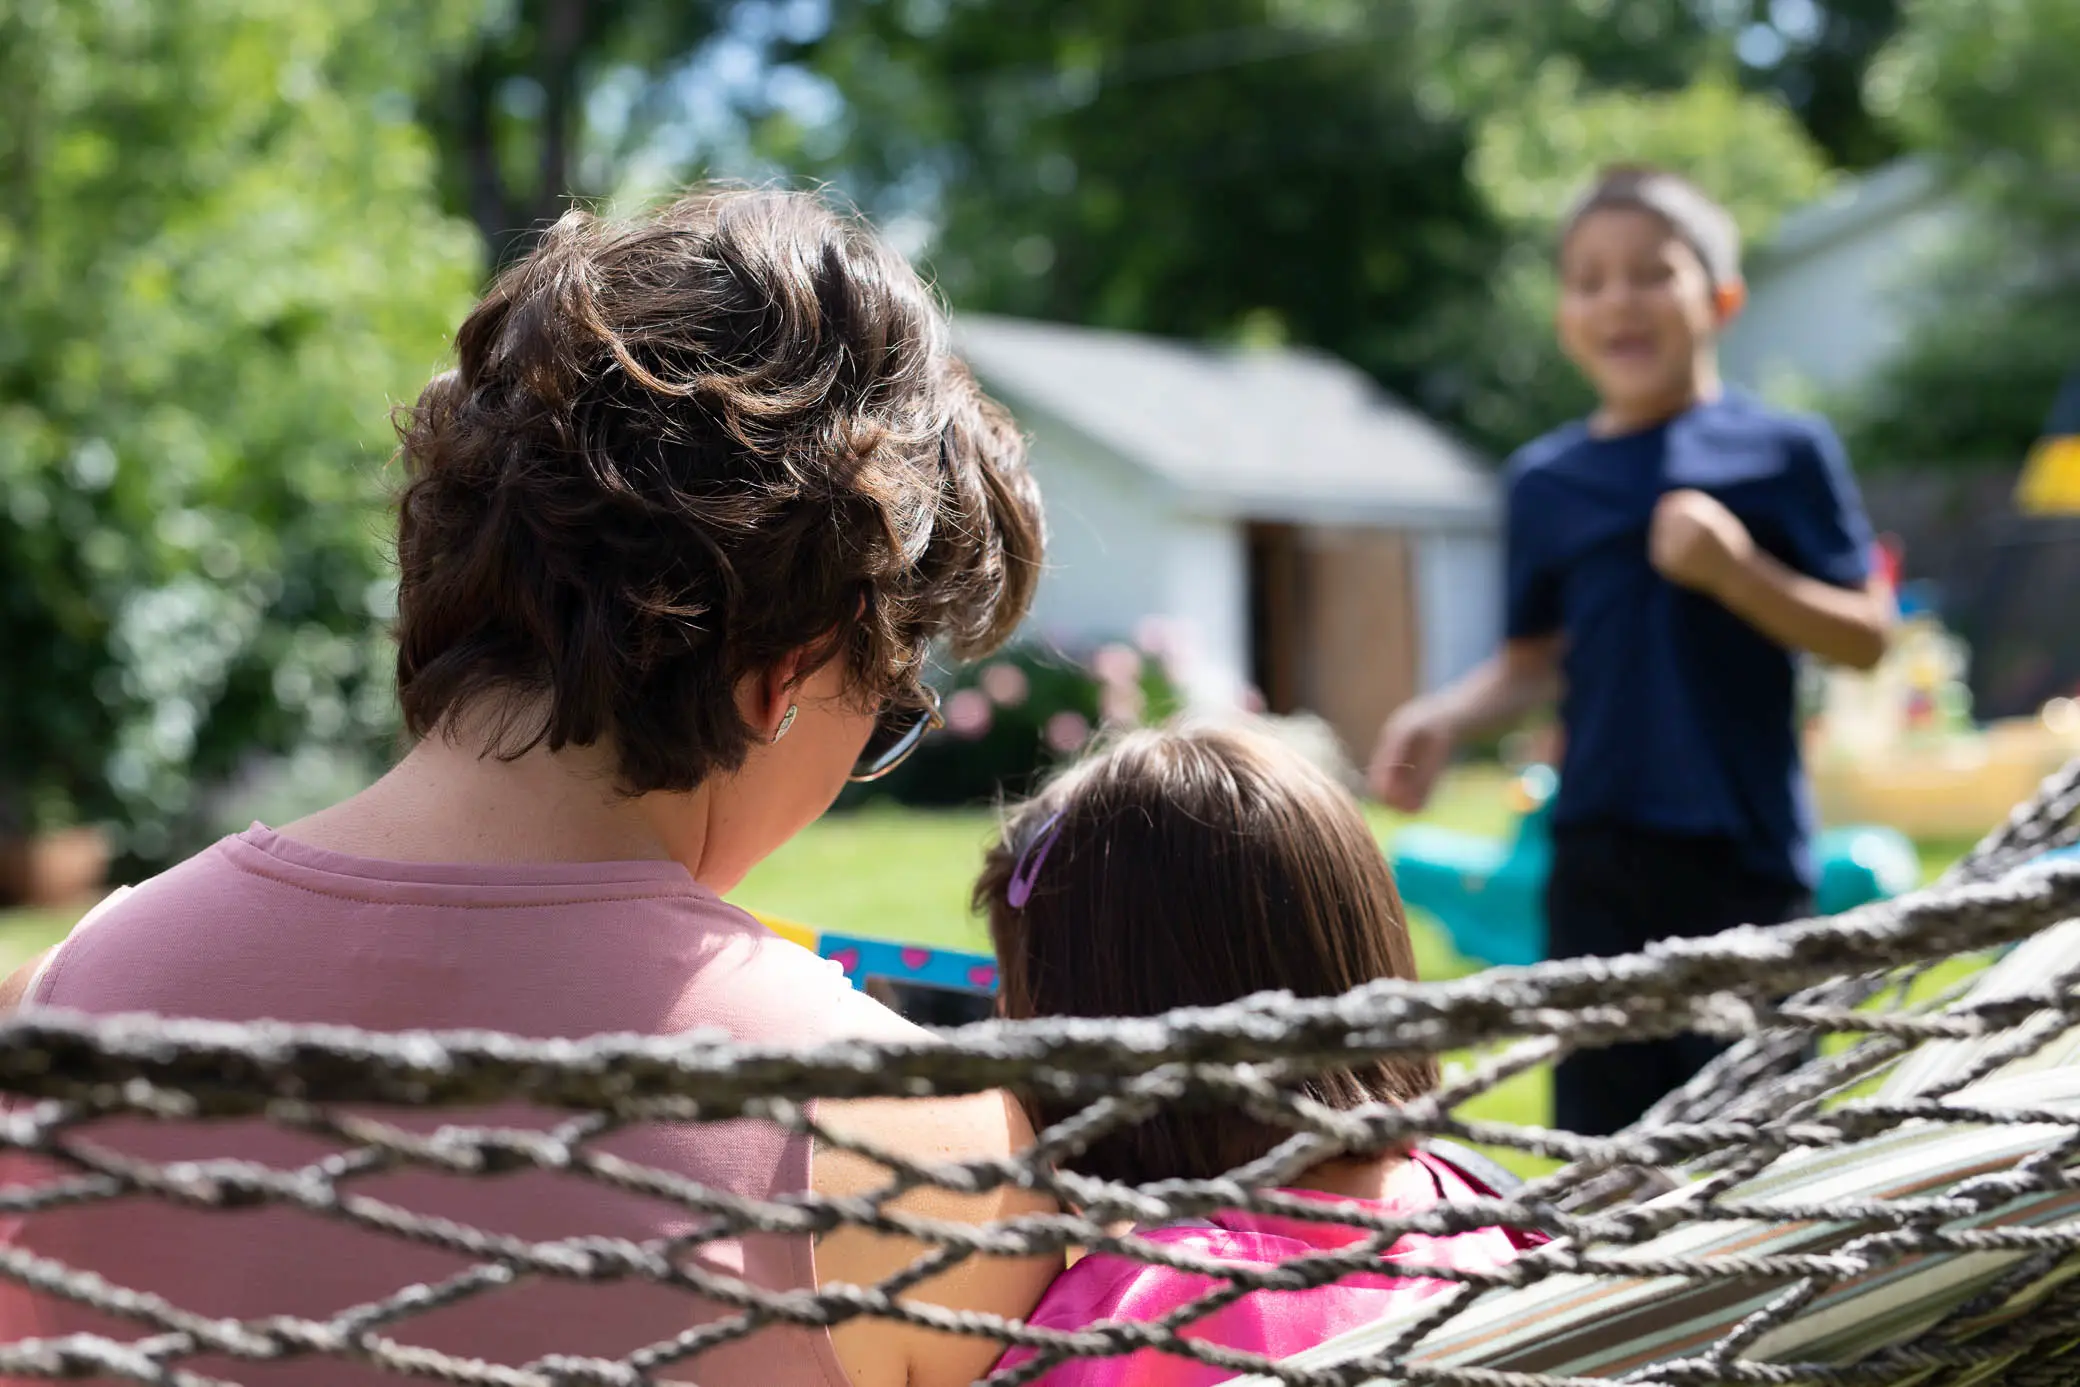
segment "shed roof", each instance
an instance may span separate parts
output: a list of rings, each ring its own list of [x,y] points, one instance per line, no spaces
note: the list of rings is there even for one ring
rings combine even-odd
[[[1357,369],[1324,353],[1296,348],[1252,349],[1213,347],[1118,331],[970,314],[957,318],[958,347],[988,387],[1016,409],[1040,409],[1169,484],[1192,509],[1252,519],[1462,527],[1492,523],[1498,483],[1479,455],[1428,418],[1388,395]]]

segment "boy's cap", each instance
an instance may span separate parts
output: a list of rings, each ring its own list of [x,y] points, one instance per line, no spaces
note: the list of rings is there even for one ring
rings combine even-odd
[[[1617,208],[1644,210],[1662,218],[1697,254],[1716,288],[1740,282],[1740,233],[1732,215],[1689,180],[1671,172],[1647,166],[1620,166],[1604,170],[1589,189],[1579,197],[1561,224],[1562,246],[1582,220],[1596,211]]]

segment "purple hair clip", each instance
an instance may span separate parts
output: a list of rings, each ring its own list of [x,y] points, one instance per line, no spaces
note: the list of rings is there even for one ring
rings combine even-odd
[[[1014,909],[1024,909],[1030,900],[1036,879],[1059,832],[1063,821],[1063,812],[1058,810],[1047,818],[1019,856],[1006,889],[1006,901]]]

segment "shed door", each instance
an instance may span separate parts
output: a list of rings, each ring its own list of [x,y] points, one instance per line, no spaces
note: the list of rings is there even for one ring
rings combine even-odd
[[[1403,531],[1335,527],[1308,533],[1308,570],[1312,595],[1307,650],[1307,705],[1337,731],[1351,755],[1360,761],[1369,754],[1384,718],[1417,693],[1419,644],[1412,574],[1412,545]]]
[[[1355,761],[1367,756],[1385,716],[1418,691],[1420,645],[1413,575],[1413,544],[1405,532],[1378,528],[1257,525],[1250,529],[1253,674],[1271,712],[1312,711],[1330,723]]]
[[[1252,523],[1248,530],[1251,680],[1263,697],[1268,711],[1288,715],[1302,707],[1305,680],[1303,654],[1307,631],[1308,587],[1299,530],[1286,524]]]

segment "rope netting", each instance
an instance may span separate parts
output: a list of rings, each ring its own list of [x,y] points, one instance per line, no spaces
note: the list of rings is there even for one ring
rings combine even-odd
[[[700,1382],[703,1357],[786,1327],[882,1316],[1038,1351],[996,1381],[1015,1387],[1070,1359],[1156,1348],[1257,1381],[1336,1387],[1375,1381],[1517,1387],[1615,1379],[1659,1383],[2060,1383],[2080,1379],[2080,1075],[2080,861],[2042,855],[2080,839],[2078,764],[1928,890],[1828,919],[1667,941],[1627,958],[1561,961],[1434,984],[1380,982],[1331,1000],[1268,996],[1144,1021],[985,1023],[901,1043],[847,1043],[802,1050],[738,1047],[708,1036],[537,1041],[483,1033],[381,1035],[322,1028],[24,1014],[0,1029],[1,1143],[17,1172],[0,1185],[0,1218],[167,1205],[226,1219],[283,1210],[446,1257],[453,1271],[372,1299],[237,1321],[183,1308],[169,1289],[128,1286],[25,1245],[0,1247],[0,1279],[108,1317],[109,1329],[0,1343],[0,1375],[198,1383],[330,1358],[412,1378],[519,1385]],[[1280,1363],[1179,1332],[1252,1291],[1295,1291],[1378,1270],[1398,1239],[1500,1226],[1545,1235],[1513,1261],[1485,1271],[1428,1268],[1438,1293]],[[941,1309],[906,1293],[963,1261],[1070,1251],[1110,1253],[1207,1275],[1212,1291],[1162,1319],[1061,1330]],[[1600,1139],[1480,1118],[1482,1097],[1571,1051],[1686,1031],[1734,1042],[1702,1075],[1625,1133]],[[685,1296],[687,1329],[612,1357],[541,1354],[500,1364],[443,1353],[413,1337],[416,1322],[539,1283],[605,1284],[608,1293]],[[652,1124],[759,1122],[879,1161],[887,1182],[862,1198],[731,1194],[624,1155],[615,1138]],[[825,1127],[810,1100],[964,1094],[1003,1087],[1077,1107],[1016,1159],[923,1166]],[[670,1237],[529,1236],[384,1194],[401,1171],[470,1184],[549,1176],[680,1210]],[[1090,1142],[1177,1104],[1235,1109],[1292,1134],[1267,1156],[1218,1180],[1122,1186],[1068,1168]],[[1280,1191],[1326,1157],[1434,1142],[1480,1166],[1477,1150],[1540,1173],[1481,1198],[1390,1219]],[[926,1252],[880,1286],[775,1290],[702,1247],[748,1236],[818,1239],[848,1225],[915,1240]],[[1241,1267],[1157,1245],[1132,1231],[1228,1211],[1346,1224],[1364,1237],[1277,1265]],[[1358,1059],[1416,1052],[1448,1057],[1443,1086],[1408,1105],[1336,1112],[1294,1093],[1297,1078]],[[906,1213],[902,1199],[927,1185],[970,1195],[1010,1185],[1044,1194],[1062,1211],[978,1226]],[[148,1156],[135,1131],[171,1128],[294,1135],[311,1153],[300,1159]]]

